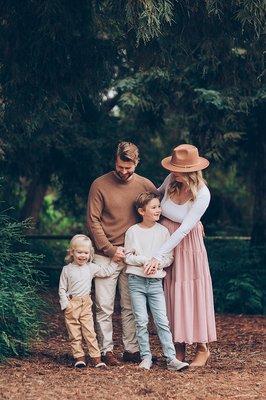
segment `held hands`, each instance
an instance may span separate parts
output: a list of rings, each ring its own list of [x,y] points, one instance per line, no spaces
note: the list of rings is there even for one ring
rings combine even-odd
[[[143,265],[145,275],[153,275],[157,272],[159,264],[159,261],[157,259],[153,258],[151,260],[147,262]]]
[[[116,252],[113,257],[112,260],[117,263],[124,261],[125,256],[124,249],[123,247],[119,246],[118,246],[116,250]]]

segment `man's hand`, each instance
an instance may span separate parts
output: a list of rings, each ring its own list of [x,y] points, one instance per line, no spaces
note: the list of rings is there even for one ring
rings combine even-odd
[[[117,246],[116,252],[113,257],[112,259],[113,261],[118,263],[124,261],[125,256],[124,249],[123,247],[119,246],[118,248]]]
[[[152,260],[144,264],[144,273],[147,275],[153,275],[157,272],[159,264],[159,261],[154,258],[152,258]]]

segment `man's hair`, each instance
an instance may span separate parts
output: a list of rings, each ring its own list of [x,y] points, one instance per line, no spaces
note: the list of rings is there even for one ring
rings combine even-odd
[[[144,192],[139,195],[138,196],[135,202],[135,207],[137,211],[140,208],[145,210],[145,208],[150,201],[154,199],[158,199],[160,202],[161,198],[161,195],[153,192]]]
[[[139,152],[138,147],[134,144],[130,142],[120,142],[118,145],[116,153],[116,158],[119,157],[120,157],[121,160],[126,162],[129,161],[130,161],[136,164],[139,162]]]

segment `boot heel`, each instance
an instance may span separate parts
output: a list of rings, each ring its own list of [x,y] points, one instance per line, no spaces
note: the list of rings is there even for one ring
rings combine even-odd
[[[210,357],[210,352],[208,347],[207,345],[207,350],[205,347],[201,346],[198,345],[197,348],[196,355],[193,361],[190,365],[191,368],[198,367],[202,367],[206,365]]]

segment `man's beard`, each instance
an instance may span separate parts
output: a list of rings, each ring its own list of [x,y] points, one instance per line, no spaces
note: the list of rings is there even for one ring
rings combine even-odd
[[[135,172],[131,172],[126,174],[122,174],[118,171],[116,169],[116,174],[119,178],[120,179],[125,182],[129,180],[130,178],[134,173]]]

